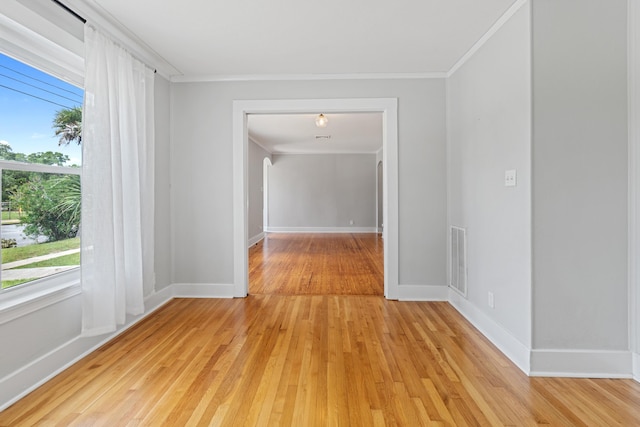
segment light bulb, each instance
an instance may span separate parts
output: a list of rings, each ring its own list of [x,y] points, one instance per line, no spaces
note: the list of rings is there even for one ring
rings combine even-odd
[[[319,127],[323,128],[327,126],[328,122],[328,121],[327,117],[322,114],[320,114],[316,117],[315,122],[316,126]]]

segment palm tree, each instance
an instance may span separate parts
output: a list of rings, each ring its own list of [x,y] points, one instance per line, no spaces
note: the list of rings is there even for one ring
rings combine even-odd
[[[59,146],[67,145],[74,140],[80,146],[82,138],[82,108],[78,106],[73,108],[60,110],[56,112],[53,122],[53,127],[55,130],[55,135],[59,137]]]

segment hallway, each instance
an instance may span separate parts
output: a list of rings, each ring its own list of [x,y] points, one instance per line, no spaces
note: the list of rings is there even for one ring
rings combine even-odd
[[[249,249],[249,294],[299,295],[383,295],[383,241],[378,233],[339,234],[288,234],[268,233],[266,238]]]

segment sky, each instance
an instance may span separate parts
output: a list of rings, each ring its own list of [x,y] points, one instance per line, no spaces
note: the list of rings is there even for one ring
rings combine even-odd
[[[67,164],[81,165],[81,147],[74,142],[66,146],[58,146],[58,138],[54,134],[52,123],[56,112],[63,109],[82,105],[83,95],[83,90],[4,55],[0,54],[0,143],[8,143],[14,152],[27,154],[47,151],[60,152],[69,156],[70,160]]]

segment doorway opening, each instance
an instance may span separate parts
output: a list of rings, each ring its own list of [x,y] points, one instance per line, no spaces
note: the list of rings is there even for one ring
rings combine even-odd
[[[378,231],[378,208],[382,206],[382,190],[378,172],[382,154],[382,112],[358,113],[306,114],[248,114],[249,238],[249,293],[275,295],[383,295],[383,246]],[[323,127],[317,124],[319,117],[323,118]]]
[[[309,100],[276,100],[234,101],[233,121],[234,199],[234,297],[245,297],[248,293],[248,258],[247,233],[248,229],[247,206],[248,183],[247,174],[248,134],[247,123],[249,114],[296,114],[307,113],[312,114],[321,111],[325,113],[377,112],[382,113],[383,121],[383,188],[383,217],[385,218],[383,246],[384,258],[384,295],[390,299],[397,299],[398,291],[398,233],[397,144],[397,98],[372,98],[370,99],[331,99]]]

